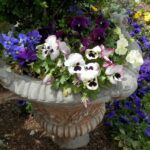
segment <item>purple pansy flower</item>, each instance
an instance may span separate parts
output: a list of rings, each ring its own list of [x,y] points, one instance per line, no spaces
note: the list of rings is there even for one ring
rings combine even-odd
[[[115,117],[116,115],[115,111],[111,111],[113,112],[109,112],[106,116],[106,118],[109,118],[110,119]]]
[[[136,34],[138,34],[142,31],[141,30],[140,28],[136,28],[132,31]]]
[[[140,120],[137,116],[133,115],[130,117],[132,118],[134,122],[139,123]]]
[[[100,15],[96,20],[96,27],[99,27],[106,30],[109,26],[109,21],[104,18],[103,15]]]
[[[114,100],[113,105],[114,105],[114,109],[120,109],[121,105],[120,101],[118,100]]]
[[[134,37],[135,36],[135,32],[133,31],[132,30],[129,34],[132,36],[130,37]]]
[[[147,36],[141,36],[140,35],[139,40],[144,43],[148,42],[148,40]]]
[[[61,31],[57,31],[55,34],[58,40],[59,39],[64,40],[65,36],[66,38],[66,33],[64,31],[60,30]]]
[[[101,28],[96,28],[92,31],[91,36],[92,41],[93,41],[100,45],[101,44],[103,44],[105,36],[105,30]]]
[[[138,116],[142,119],[144,119],[146,116],[146,114],[140,110],[137,110],[135,111]]]
[[[111,122],[104,122],[105,127],[106,126],[111,127],[113,126],[113,123]]]
[[[91,42],[90,38],[83,38],[82,37],[81,42],[85,49],[89,48],[89,47],[91,43]]]
[[[138,22],[132,22],[131,25],[135,28],[142,28],[144,26],[141,24],[136,23]]]
[[[120,122],[124,124],[128,124],[130,121],[128,117],[126,116],[122,116],[124,115],[120,116],[119,121],[120,119]]]
[[[28,48],[24,48],[20,50],[17,56],[17,58],[21,65],[25,65],[25,63],[29,63],[35,61],[37,59],[36,52],[26,49]]]
[[[25,104],[27,104],[25,100],[17,100],[16,105],[19,107],[23,107],[27,105]]]
[[[148,124],[150,124],[150,115],[147,115],[145,119]]]
[[[89,22],[87,17],[83,16],[76,16],[72,18],[70,22],[70,25],[72,29],[76,31],[80,31],[84,29],[88,28]]]
[[[128,9],[127,12],[128,15],[132,15],[133,13],[134,12]]]
[[[145,42],[144,44],[144,48],[150,50],[150,42]]]
[[[130,101],[125,101],[124,107],[127,109],[130,109],[128,110],[132,109],[132,102]]]
[[[144,130],[144,134],[145,136],[150,137],[150,128],[148,128]]]

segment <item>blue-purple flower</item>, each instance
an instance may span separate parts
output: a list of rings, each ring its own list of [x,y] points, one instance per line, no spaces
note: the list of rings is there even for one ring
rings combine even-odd
[[[116,115],[115,111],[113,111],[109,112],[106,116],[106,118],[107,118],[111,119],[115,117]]]
[[[26,63],[30,63],[36,60],[37,59],[36,52],[28,49],[26,48],[24,48],[20,50],[17,56],[17,60],[21,65],[25,65]]]
[[[145,129],[144,134],[145,136],[150,137],[150,128],[146,128],[148,129]]]
[[[121,123],[126,124],[128,124],[130,121],[128,117],[123,115],[121,115],[119,119]]]
[[[27,105],[25,104],[27,104],[25,100],[18,100],[17,99],[16,104],[18,107],[23,107]]]
[[[84,29],[88,28],[89,22],[87,17],[83,16],[76,16],[72,18],[70,22],[70,25],[73,30],[78,31],[82,31]]]
[[[18,39],[18,45],[22,46],[26,45],[27,41],[27,37],[28,38],[26,34],[24,34],[20,33],[18,36],[19,41]]]
[[[135,123],[139,123],[140,120],[136,115],[132,115],[131,117]]]
[[[42,37],[37,30],[34,30],[32,31],[27,34],[28,38],[29,39],[27,39],[29,44],[36,44],[40,43],[41,37]]]
[[[11,36],[7,36],[6,34],[2,34],[2,39],[1,43],[6,50],[7,48],[7,50],[11,48],[14,44],[18,43],[18,40],[15,38]]]

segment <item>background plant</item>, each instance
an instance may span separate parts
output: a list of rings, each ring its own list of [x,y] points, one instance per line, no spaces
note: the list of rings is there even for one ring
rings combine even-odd
[[[118,146],[125,150],[130,150],[135,149],[142,150],[140,149],[146,150],[150,149],[150,110],[150,59],[150,52],[148,47],[150,43],[150,39],[149,32],[145,32],[147,31],[147,23],[143,23],[139,22],[133,17],[136,12],[132,11],[128,11],[129,17],[130,15],[129,22],[130,26],[129,30],[131,31],[130,34],[138,43],[141,48],[144,55],[145,61],[143,65],[142,65],[140,69],[140,73],[138,79],[138,88],[127,100],[123,101],[117,101],[117,100],[112,103],[107,105],[107,108],[108,112],[105,118],[106,119],[105,124],[111,128],[110,132],[111,132],[112,137],[118,142]]]

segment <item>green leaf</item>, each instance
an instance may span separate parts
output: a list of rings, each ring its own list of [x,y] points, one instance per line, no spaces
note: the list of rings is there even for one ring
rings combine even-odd
[[[121,134],[126,135],[125,131],[123,130],[125,129],[119,129]]]

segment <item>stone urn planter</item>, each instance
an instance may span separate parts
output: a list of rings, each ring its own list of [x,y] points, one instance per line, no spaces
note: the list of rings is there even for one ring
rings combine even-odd
[[[105,113],[105,102],[107,102],[116,99],[124,99],[126,98],[135,91],[137,87],[137,83],[138,69],[133,69],[131,65],[128,64],[124,65],[124,77],[122,81],[115,85],[111,85],[110,87],[106,87],[102,88],[100,92],[96,101],[91,101],[86,109],[81,102],[81,98],[79,94],[75,95],[70,95],[66,97],[63,96],[62,91],[56,91],[51,88],[51,85],[46,85],[41,81],[27,76],[15,74],[1,59],[0,61],[0,82],[2,86],[19,96],[26,99],[31,101],[33,106],[34,112],[35,113],[34,117],[49,134],[52,135],[54,142],[58,144],[60,147],[71,148],[76,148],[84,146],[88,144],[89,140],[89,132],[95,129],[97,125],[101,122]],[[130,48],[140,50],[136,43],[130,43]],[[121,25],[123,20],[121,16],[118,20],[121,22],[119,22]],[[126,32],[123,33],[126,34]]]
[[[137,72],[126,67],[124,68],[125,72],[125,75],[123,80],[120,84],[102,89],[97,100],[90,103],[86,109],[81,102],[80,95],[71,95],[67,97],[64,97],[61,91],[55,91],[51,89],[50,85],[46,85],[42,83],[42,81],[37,80],[30,77],[16,74],[10,70],[11,69],[0,60],[0,82],[2,86],[20,96],[28,100],[31,100],[32,102],[35,114],[34,117],[48,133],[54,137],[53,139],[60,147],[71,148],[75,148],[84,146],[88,144],[89,140],[89,132],[95,129],[97,125],[101,122],[105,113],[105,102],[115,99],[123,99],[127,97],[135,91],[137,87]]]

